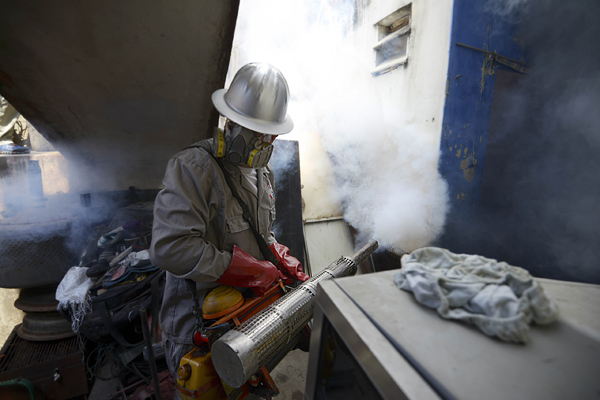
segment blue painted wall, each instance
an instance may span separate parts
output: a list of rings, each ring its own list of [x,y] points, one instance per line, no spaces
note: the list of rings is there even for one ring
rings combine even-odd
[[[441,132],[439,170],[448,183],[451,209],[447,218],[446,230],[439,244],[455,251],[461,251],[461,241],[468,240],[468,228],[477,215],[482,183],[483,169],[485,164],[491,107],[494,94],[495,72],[498,68],[507,68],[494,62],[487,62],[485,53],[456,45],[457,42],[518,60],[523,60],[523,48],[515,34],[515,27],[502,20],[486,9],[484,2],[477,0],[456,0],[454,4],[444,117]]]

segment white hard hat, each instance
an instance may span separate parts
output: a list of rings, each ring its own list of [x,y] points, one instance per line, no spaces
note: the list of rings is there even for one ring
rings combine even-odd
[[[289,99],[289,88],[283,75],[279,70],[267,63],[251,63],[242,67],[235,75],[229,89],[219,89],[212,94],[212,102],[221,115],[236,123],[249,129],[260,133],[278,135],[289,133],[293,128],[294,124],[287,112],[287,107]]]

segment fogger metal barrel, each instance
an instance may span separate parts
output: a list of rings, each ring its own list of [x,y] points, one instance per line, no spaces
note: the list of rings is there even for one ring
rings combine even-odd
[[[354,275],[357,271],[358,265],[376,250],[378,246],[377,241],[372,241],[365,246],[351,257],[342,257],[315,276],[305,282],[241,325],[235,330],[229,331],[214,343],[211,349],[213,365],[223,381],[230,386],[239,388],[254,374],[282,351],[286,346],[312,318],[315,298],[318,284],[323,281],[336,278]]]

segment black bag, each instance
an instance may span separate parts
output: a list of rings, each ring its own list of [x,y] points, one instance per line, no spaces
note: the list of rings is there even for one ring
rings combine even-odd
[[[110,268],[104,275],[88,292],[91,299],[91,311],[87,312],[81,322],[78,332],[94,342],[105,343],[116,341],[124,347],[134,347],[143,341],[143,336],[140,315],[141,308],[145,307],[149,315],[152,315],[152,328],[158,323],[158,315],[162,301],[166,274],[150,264],[144,264],[133,267],[125,263],[119,263]],[[105,251],[113,252],[119,247],[124,247],[120,252],[124,255],[129,254],[122,252],[128,247],[134,250],[137,242],[150,235],[153,215],[153,202],[144,202],[130,205],[126,207],[119,209],[106,229],[106,233],[118,227],[123,227],[124,231],[129,232],[132,228],[125,229],[126,225],[135,222],[135,228],[142,228],[148,232],[134,232],[138,235],[127,238],[124,233],[121,240],[114,244],[115,248],[99,249],[97,245],[98,241],[97,233],[91,240],[92,254],[87,258],[94,259],[99,266],[100,252]],[[60,308],[61,313],[71,321],[71,309],[64,310]],[[131,243],[124,243],[128,238]]]
[[[157,322],[165,284],[165,271],[157,270],[142,280],[112,287],[98,295],[91,295],[91,303],[92,311],[86,314],[79,329],[79,333],[91,340],[100,343],[107,343],[115,340],[124,347],[134,347],[143,341],[143,336],[141,328],[140,309],[144,306],[152,316],[152,326],[154,327]]]

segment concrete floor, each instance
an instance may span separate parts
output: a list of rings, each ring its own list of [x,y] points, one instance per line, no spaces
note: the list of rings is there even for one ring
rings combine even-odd
[[[304,397],[304,393],[308,362],[308,357],[309,353],[298,350],[293,350],[288,354],[272,372],[271,374],[281,393],[275,398],[278,400],[302,400]]]
[[[304,393],[309,353],[298,350],[293,350],[288,354],[272,372],[271,375],[279,389],[280,393],[276,398],[278,400],[302,400],[304,397]],[[118,392],[121,388],[117,380],[106,381],[96,380],[87,400],[106,400],[108,394]],[[102,374],[105,376],[109,373],[104,368],[110,369],[110,365],[104,365]],[[246,400],[259,400],[259,397],[251,395],[246,398]]]

